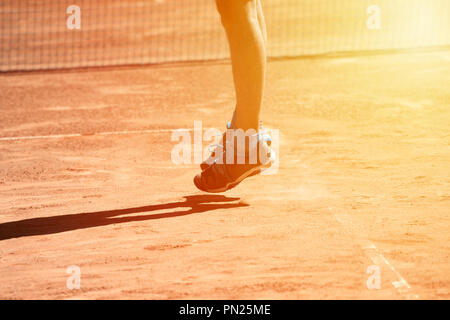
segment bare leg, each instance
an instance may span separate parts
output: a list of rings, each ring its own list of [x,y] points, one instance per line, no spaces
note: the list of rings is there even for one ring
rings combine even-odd
[[[258,131],[259,123],[259,116],[262,100],[265,79],[266,59],[265,37],[260,27],[261,20],[258,14],[258,0],[216,0],[217,6],[222,18],[222,22],[226,32],[230,48],[234,81],[236,93],[236,107],[234,121],[234,128],[251,129]]]
[[[265,24],[261,5],[259,0],[216,0],[217,7],[221,15],[229,43],[232,63],[232,68],[236,94],[236,107],[233,119],[233,129],[253,130],[258,132],[259,126],[259,116],[262,100],[266,69]],[[262,159],[259,154],[259,162],[251,163],[250,156],[250,140],[245,139],[245,143],[247,154],[242,158],[242,149],[236,148],[237,154],[225,152],[227,164],[214,163],[199,174],[194,179],[194,183],[200,190],[210,192],[222,192],[235,186],[247,177],[258,173],[261,168],[271,164],[271,159]],[[256,147],[260,154],[269,154],[267,145],[264,141]],[[238,163],[228,163],[230,155],[232,161],[236,154]],[[239,158],[247,163],[239,163]],[[255,151],[253,145],[251,150]]]
[[[261,0],[257,0],[257,11],[258,21],[259,27],[263,37],[264,43],[264,45],[267,49],[267,31],[265,19],[261,2]],[[233,112],[233,115],[231,123],[231,127],[234,128],[235,126],[235,122],[236,112]]]
[[[261,32],[263,36],[265,46],[267,46],[267,31],[265,19],[263,12],[263,10],[261,0],[257,0],[257,8],[258,20]]]

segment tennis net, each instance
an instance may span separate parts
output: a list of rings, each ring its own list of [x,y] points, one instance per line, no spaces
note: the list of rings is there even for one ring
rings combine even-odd
[[[160,63],[165,62],[223,59],[228,57],[227,44],[213,0],[2,0],[0,4],[0,71],[57,69],[64,68]],[[450,0],[262,0],[267,22],[269,39],[268,52],[271,57],[313,55],[336,52],[348,52],[450,45]]]

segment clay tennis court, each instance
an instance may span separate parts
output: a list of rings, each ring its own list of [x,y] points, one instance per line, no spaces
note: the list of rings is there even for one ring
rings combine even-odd
[[[267,129],[278,130],[278,171],[272,175],[252,177],[224,195],[199,193],[191,180],[200,170],[197,163],[176,165],[170,155],[177,142],[171,141],[171,134],[183,129],[192,134],[195,121],[202,121],[203,129],[224,129],[233,112],[235,97],[225,39],[212,1],[196,0],[197,7],[178,6],[179,0],[129,1],[110,0],[101,12],[90,0],[79,0],[84,13],[81,31],[69,32],[65,25],[67,2],[27,2],[5,1],[0,8],[0,71],[0,84],[0,299],[450,299],[450,90],[450,53],[446,1],[434,0],[435,7],[416,0],[409,7],[385,0],[377,1],[385,11],[382,30],[372,31],[365,26],[367,0],[342,7],[327,0],[304,2],[271,0],[265,2],[269,27],[269,62],[262,118]],[[80,267],[80,289],[67,286],[72,266]],[[379,289],[367,286],[378,269]],[[429,17],[442,12],[441,19],[414,19],[414,15]],[[427,47],[414,50],[391,50],[413,47]]]
[[[0,77],[2,118],[0,136],[0,244],[2,281],[0,292],[1,298],[102,299],[211,299],[280,299],[316,298],[399,299],[411,298],[444,299],[450,298],[449,251],[450,164],[449,102],[450,51],[434,51],[270,62],[263,118],[267,127],[280,129],[280,163],[277,175],[253,177],[226,194],[210,195],[198,192],[191,181],[199,166],[172,164],[170,153],[175,143],[170,140],[171,129],[192,128],[194,119],[204,120],[204,127],[224,128],[223,122],[232,112],[233,100],[231,74],[227,63],[192,64],[21,74],[5,74]],[[81,289],[68,291],[66,268],[75,264],[81,268]],[[381,290],[368,290],[366,269],[372,265],[380,266]]]

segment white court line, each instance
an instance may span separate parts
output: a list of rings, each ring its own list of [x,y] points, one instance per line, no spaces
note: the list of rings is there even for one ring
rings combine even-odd
[[[177,131],[186,131],[190,132],[194,129],[149,129],[147,130],[136,130],[114,131],[107,132],[89,133],[83,134],[79,133],[67,134],[43,135],[29,136],[3,137],[0,137],[0,141],[10,141],[31,140],[35,140],[42,139],[46,140],[51,139],[59,139],[77,137],[100,136],[120,135],[135,134],[160,133],[169,133]]]
[[[335,212],[332,208],[328,208],[330,212],[334,215],[335,219],[343,226],[346,232],[352,236],[356,240],[357,240],[361,248],[364,252],[372,261],[375,265],[380,266],[384,264],[386,266],[390,269],[395,276],[396,280],[391,282],[393,286],[401,296],[408,300],[415,299],[420,299],[418,294],[415,293],[409,284],[406,280],[396,269],[384,256],[375,245],[370,241],[366,239],[358,239],[358,236],[360,236],[360,232],[357,234],[354,229],[354,227],[360,227],[357,225],[349,214]]]

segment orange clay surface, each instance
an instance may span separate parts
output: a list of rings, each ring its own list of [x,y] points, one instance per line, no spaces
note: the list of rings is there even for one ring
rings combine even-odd
[[[450,90],[450,51],[437,51],[367,56],[276,61],[269,64],[267,89],[262,117],[267,127],[280,130],[280,163],[277,175],[252,177],[224,195],[208,195],[197,191],[191,180],[199,170],[198,165],[175,165],[171,160],[170,129],[193,128],[193,120],[203,120],[203,127],[223,128],[232,113],[234,98],[230,68],[226,63],[103,69],[0,75],[0,298],[9,299],[213,299],[289,299],[308,298],[407,299],[411,298],[450,299]],[[81,289],[68,290],[66,268],[72,265],[81,267]],[[369,290],[366,285],[368,266],[380,267],[381,290]]]

